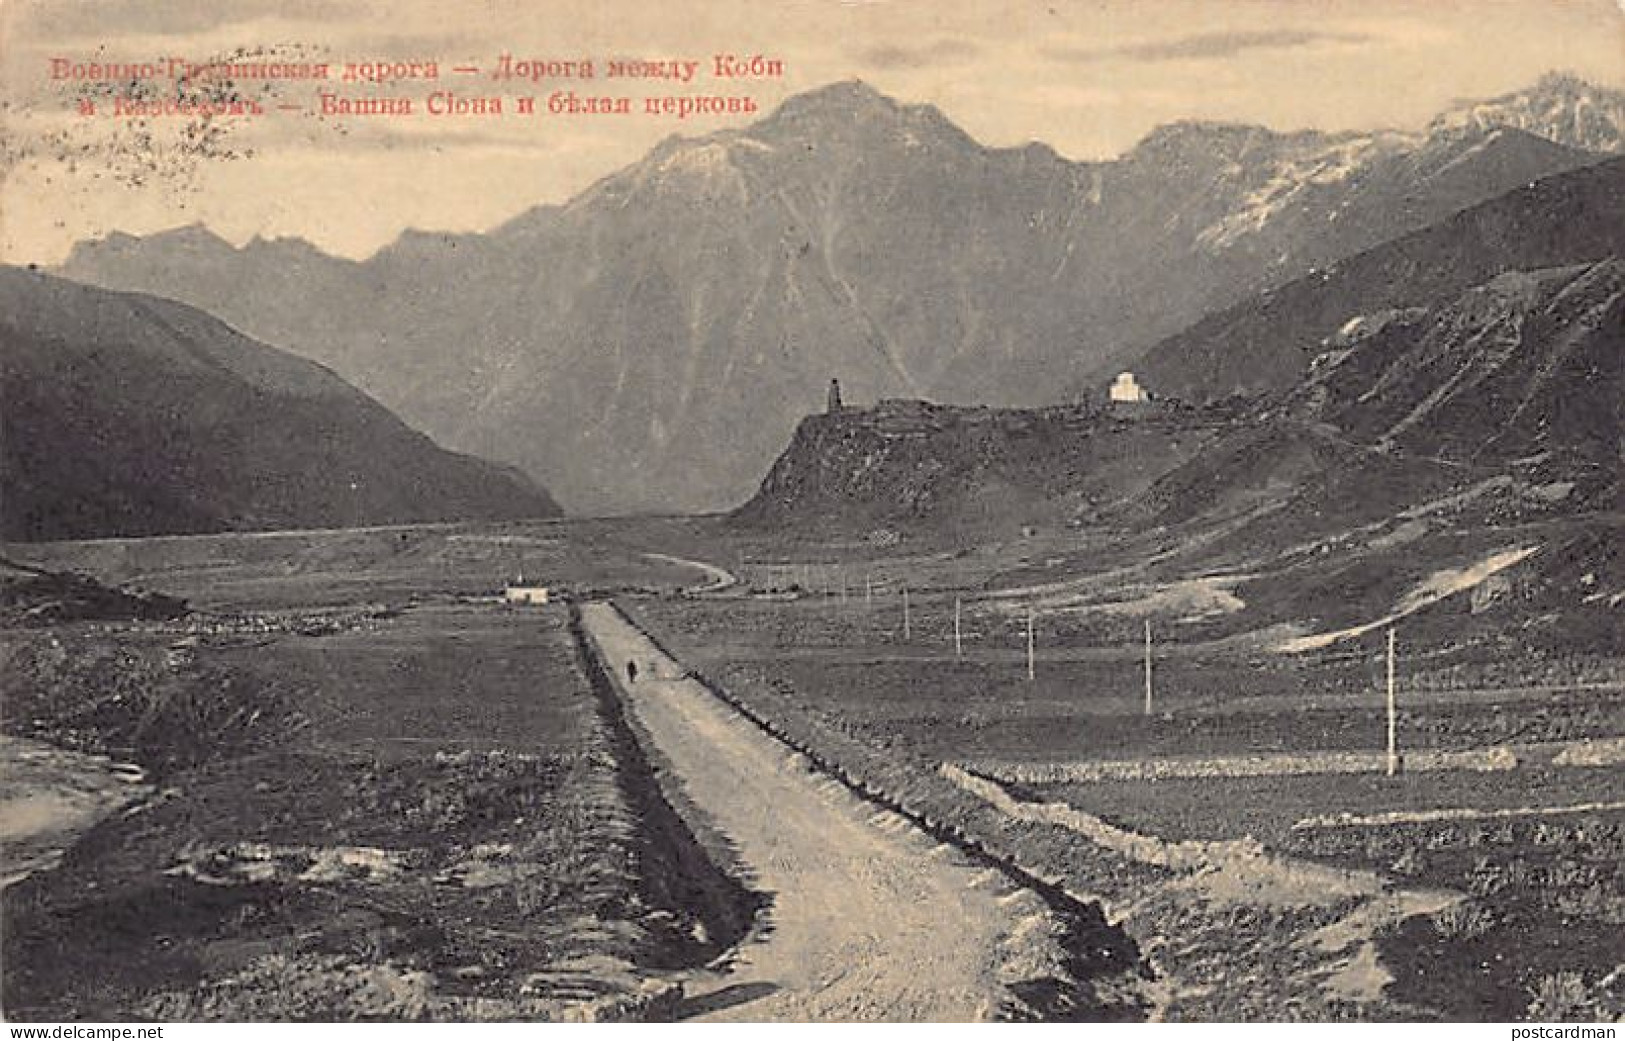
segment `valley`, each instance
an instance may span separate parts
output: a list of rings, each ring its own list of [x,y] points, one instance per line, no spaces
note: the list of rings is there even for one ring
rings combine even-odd
[[[8,1017],[60,1021],[1617,1021],[1625,1012],[1625,415],[1625,93],[1554,73],[1511,95],[1457,104],[1413,130],[1292,131],[1191,119],[1159,126],[1117,159],[1073,162],[1041,144],[990,149],[942,115],[849,80],[794,95],[757,123],[664,142],[563,205],[537,207],[483,233],[410,232],[363,261],[332,256],[299,239],[228,241],[203,224],[81,243],[57,271],[0,268],[0,839],[0,1000]]]
[[[867,974],[865,1005],[843,1005],[840,978],[789,952],[801,910],[818,878],[840,862],[752,845],[749,803],[718,802],[707,750],[671,747],[700,733],[748,735],[738,769],[820,792],[851,829],[976,877],[1018,901],[1049,924],[1016,947],[1000,900],[971,973],[980,997],[953,1017],[1441,1019],[1607,1016],[1619,998],[1608,982],[1618,913],[1625,649],[1583,619],[1618,583],[1609,570],[1566,580],[1583,517],[1519,526],[1535,553],[1418,605],[1400,620],[1400,773],[1382,774],[1381,632],[1292,651],[1290,636],[1392,611],[1407,583],[1352,587],[1339,578],[1395,552],[1378,531],[1297,566],[1297,548],[1259,545],[1214,587],[1202,542],[1062,528],[954,544],[920,532],[879,548],[861,536],[760,534],[719,518],[410,528],[10,546],[21,567],[74,569],[201,603],[176,620],[83,619],[7,631],[7,687],[50,696],[7,704],[7,731],[139,764],[151,788],[70,846],[58,866],[6,889],[8,958],[42,957],[33,921],[115,913],[129,900],[192,924],[153,933],[136,917],[113,946],[145,967],[90,994],[39,989],[46,976],[10,976],[7,1007],[204,1018],[246,1014],[517,1018],[855,1015],[906,1019],[926,1013]],[[1422,576],[1515,539],[1490,529],[1401,541]],[[491,593],[516,568],[554,584],[561,607],[505,608]],[[137,726],[152,710],[100,709],[121,691],[190,715]],[[1563,626],[1506,622],[1556,595],[1566,602]],[[584,601],[593,650],[570,651],[573,602]],[[1153,630],[1154,711],[1145,713],[1142,633]],[[623,920],[627,925],[582,931],[583,899]],[[522,947],[490,918],[533,913]],[[199,700],[193,676],[219,686],[235,713]],[[931,1001],[948,1000],[960,971],[944,963]],[[1515,599],[1482,593],[1497,575],[1511,575]],[[1429,982],[1438,965],[1459,966],[1450,989]],[[324,791],[363,814],[332,817]],[[642,662],[636,683],[623,682],[627,654]]]

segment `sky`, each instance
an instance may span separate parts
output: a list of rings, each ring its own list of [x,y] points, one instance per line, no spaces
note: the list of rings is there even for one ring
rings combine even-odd
[[[702,0],[65,0],[0,0],[0,261],[55,263],[80,239],[152,232],[199,221],[234,242],[297,235],[334,254],[364,258],[406,230],[484,231],[537,204],[560,203],[675,133],[692,136],[760,119],[785,96],[855,77],[906,103],[931,102],[983,144],[1008,147],[1039,139],[1074,160],[1116,157],[1159,124],[1187,119],[1249,122],[1280,130],[1415,129],[1457,100],[1490,97],[1527,87],[1548,70],[1569,70],[1596,84],[1625,89],[1625,0]],[[132,63],[174,57],[197,63],[245,53],[309,62],[438,62],[441,78],[433,82],[236,84],[263,103],[261,116],[125,118],[109,112],[113,96],[131,88],[52,78],[52,61]],[[503,53],[520,60],[594,61],[597,79],[516,83],[490,78]],[[678,118],[641,111],[645,95],[750,97],[760,111]],[[699,60],[702,71],[693,82],[607,80],[611,59]],[[318,95],[323,90],[345,97],[408,96],[417,108],[409,118],[322,115]],[[549,115],[545,101],[554,90],[634,99],[631,116]],[[448,90],[465,97],[503,97],[504,117],[430,115],[421,109],[429,93]],[[717,53],[781,61],[783,76],[719,81],[709,73]],[[521,118],[514,97],[538,96],[541,113]],[[136,87],[150,97],[175,88],[162,77]],[[99,105],[95,115],[79,114],[82,98]]]

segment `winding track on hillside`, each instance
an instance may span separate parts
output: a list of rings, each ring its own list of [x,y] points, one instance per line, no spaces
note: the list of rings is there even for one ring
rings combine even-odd
[[[642,555],[648,559],[693,568],[704,573],[708,579],[706,583],[688,588],[683,591],[691,595],[702,595],[714,593],[727,589],[737,584],[737,577],[727,570],[707,562],[663,553],[647,552]]]
[[[1032,909],[999,889],[1001,882],[892,814],[879,813],[835,781],[811,771],[800,756],[764,733],[707,690],[607,603],[585,604],[582,621],[621,690],[629,715],[690,806],[733,846],[738,866],[772,901],[755,933],[739,948],[729,971],[713,983],[689,988],[689,1008],[702,1018],[759,1021],[964,1021],[992,1019],[1002,997],[996,969],[999,941],[1013,929],[1012,918]],[[625,681],[628,660],[639,665],[636,682]]]

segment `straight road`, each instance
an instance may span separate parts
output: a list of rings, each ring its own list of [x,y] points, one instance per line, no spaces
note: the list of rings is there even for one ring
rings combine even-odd
[[[1014,928],[1013,915],[1034,913],[1028,901],[1001,895],[992,872],[971,864],[891,813],[878,812],[834,781],[809,770],[801,756],[769,737],[697,683],[609,604],[586,605],[584,625],[605,659],[632,715],[692,806],[732,844],[752,887],[772,895],[757,932],[742,945],[729,973],[689,1001],[706,1019],[762,1021],[971,1021],[992,1019],[1002,994],[996,971],[999,941]],[[638,664],[637,680],[627,682],[627,661]]]

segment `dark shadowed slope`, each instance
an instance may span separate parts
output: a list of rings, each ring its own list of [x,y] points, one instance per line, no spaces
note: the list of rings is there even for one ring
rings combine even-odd
[[[1622,472],[1625,468],[1625,262],[1613,257],[1596,263],[1498,275],[1481,285],[1350,329],[1296,388],[1261,404],[1235,431],[1159,482],[1124,512],[1136,528],[1169,534],[1178,544],[1181,573],[1246,575],[1234,593],[1252,606],[1249,625],[1289,624],[1319,633],[1281,646],[1318,647],[1404,615],[1413,638],[1517,648],[1529,641],[1590,653],[1620,647]],[[1438,601],[1439,609],[1422,622],[1412,615]]]
[[[1254,539],[1291,538],[1393,517],[1420,504],[1468,491],[1498,524],[1559,512],[1570,515],[1619,509],[1625,391],[1625,262],[1616,257],[1591,264],[1499,275],[1480,286],[1351,327],[1293,391],[1260,407],[1243,429],[1170,474],[1144,496],[1147,519],[1170,523],[1262,512],[1251,526]]]
[[[323,367],[255,342],[201,311],[174,302],[132,293],[109,292],[14,268],[0,270],[0,534],[18,540],[355,525],[430,520],[537,517],[558,513],[549,496],[512,470],[443,450]]]
[[[1350,325],[1295,387],[1246,409],[1084,405],[1036,410],[967,409],[900,401],[806,418],[754,497],[733,515],[744,526],[810,530],[894,525],[943,530],[1123,518],[1135,526],[1223,523],[1247,517],[1257,546],[1391,518],[1426,501],[1492,482],[1502,495],[1501,518],[1617,509],[1625,395],[1625,262],[1613,258],[1589,264],[1498,275],[1481,285]]]

